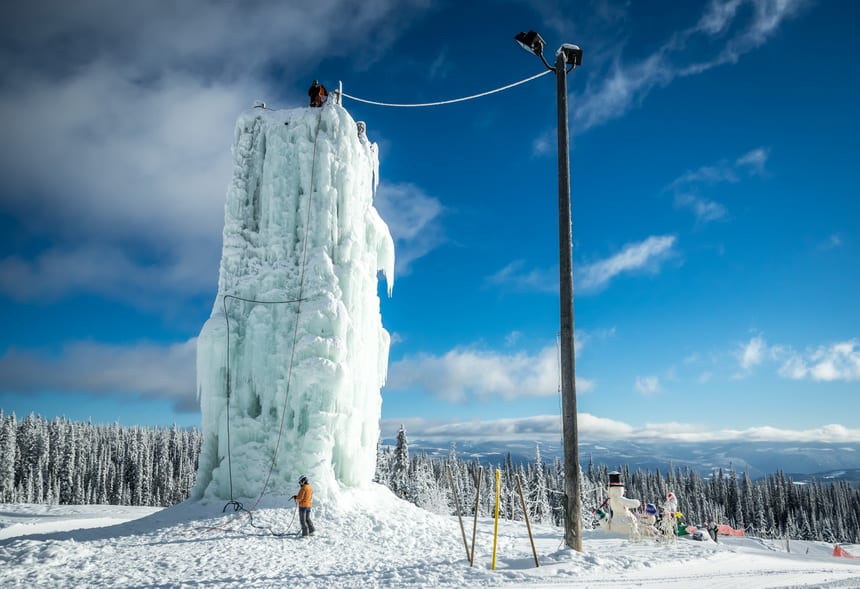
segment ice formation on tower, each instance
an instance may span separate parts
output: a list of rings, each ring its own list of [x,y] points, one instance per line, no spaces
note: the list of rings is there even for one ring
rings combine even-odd
[[[372,205],[378,174],[377,149],[346,111],[333,102],[324,107],[274,111],[256,108],[241,114],[237,121],[233,148],[234,172],[227,194],[218,292],[213,309],[198,338],[197,363],[198,396],[201,401],[203,441],[193,498],[254,498],[263,494],[294,495],[299,476],[307,474],[322,500],[342,487],[360,486],[373,480],[381,409],[380,389],[386,376],[390,339],[381,322],[377,272],[383,271],[391,294],[395,250],[388,228]]]

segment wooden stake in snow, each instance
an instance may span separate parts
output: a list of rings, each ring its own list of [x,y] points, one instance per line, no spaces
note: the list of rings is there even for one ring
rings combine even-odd
[[[480,491],[482,480],[483,467],[481,465],[479,468],[476,484],[476,494],[473,525],[472,546],[470,560],[470,566],[473,566],[474,562],[474,556],[476,536],[477,521],[478,515]]]
[[[522,507],[530,541],[536,567],[540,567],[537,555],[534,541],[531,529],[527,510],[521,485],[520,477],[517,473],[515,477],[519,494],[521,499]]]
[[[470,552],[459,505],[459,501],[450,467],[448,465],[447,470],[449,481],[452,491],[453,498],[460,526],[467,558],[470,559]]]

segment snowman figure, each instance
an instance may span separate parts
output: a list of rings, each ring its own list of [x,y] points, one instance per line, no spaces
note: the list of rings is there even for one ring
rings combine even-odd
[[[624,497],[625,489],[621,477],[621,473],[617,471],[609,472],[608,504],[609,514],[599,521],[602,531],[613,532],[634,536],[638,536],[637,517],[629,510],[640,507],[640,501]]]

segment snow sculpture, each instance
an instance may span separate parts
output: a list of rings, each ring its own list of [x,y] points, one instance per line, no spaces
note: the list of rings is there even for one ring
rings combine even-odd
[[[299,476],[307,474],[322,502],[340,489],[370,483],[374,474],[381,408],[380,387],[385,383],[390,339],[380,320],[377,272],[383,271],[391,295],[395,249],[387,226],[372,205],[378,174],[377,150],[342,106],[331,103],[320,109],[302,108],[283,111],[252,109],[238,116],[233,147],[234,173],[227,194],[218,292],[213,309],[198,338],[197,363],[198,395],[201,403],[203,440],[194,497],[228,499],[294,494]]]
[[[656,525],[658,518],[659,512],[656,506],[652,503],[646,503],[644,512],[639,515],[638,525],[640,534],[646,536],[656,536],[661,532],[658,532]]]
[[[601,529],[608,532],[615,532],[630,535],[638,535],[638,530],[636,516],[628,510],[640,507],[640,501],[628,498],[624,496],[625,491],[620,472],[614,471],[609,473],[608,505],[610,510],[608,516],[599,521]]]
[[[665,500],[662,506],[662,514],[659,523],[659,529],[666,541],[671,542],[675,541],[678,513],[678,502],[676,497],[673,492],[668,492]]]

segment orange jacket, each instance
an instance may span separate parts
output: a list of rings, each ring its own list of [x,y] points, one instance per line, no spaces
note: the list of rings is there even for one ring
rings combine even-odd
[[[296,497],[297,502],[299,507],[306,508],[310,508],[312,504],[313,489],[311,485],[306,483],[307,484],[302,485]]]

